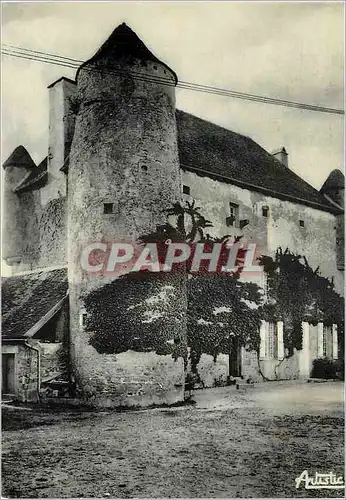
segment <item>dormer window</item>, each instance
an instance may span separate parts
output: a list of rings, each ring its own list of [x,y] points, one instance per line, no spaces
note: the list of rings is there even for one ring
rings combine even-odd
[[[104,214],[112,214],[113,212],[113,205],[115,204],[111,203],[104,203]]]
[[[238,227],[239,225],[239,207],[238,205],[233,203],[229,203],[229,215],[226,219],[226,225],[229,227]]]

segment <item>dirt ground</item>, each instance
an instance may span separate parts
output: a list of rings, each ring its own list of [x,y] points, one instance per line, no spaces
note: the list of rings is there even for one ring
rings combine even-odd
[[[3,408],[3,497],[50,498],[93,497],[304,497],[343,497],[343,490],[308,490],[295,488],[295,478],[307,469],[312,476],[315,472],[333,472],[343,476],[344,447],[343,384],[336,382],[312,384],[270,383],[236,389],[232,387],[196,391],[193,397],[197,403],[190,406],[123,412],[90,412]]]

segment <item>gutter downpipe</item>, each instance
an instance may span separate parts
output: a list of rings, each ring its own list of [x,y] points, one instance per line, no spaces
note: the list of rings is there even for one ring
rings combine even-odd
[[[41,378],[41,365],[40,350],[37,348],[33,346],[26,341],[25,340],[24,345],[30,349],[35,351],[37,355],[37,386],[36,390],[37,392],[38,402],[41,402],[40,392]]]

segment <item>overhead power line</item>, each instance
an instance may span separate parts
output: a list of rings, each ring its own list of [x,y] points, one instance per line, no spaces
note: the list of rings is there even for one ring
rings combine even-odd
[[[217,95],[256,102],[300,109],[327,113],[343,115],[345,110],[313,105],[262,96],[246,93],[210,86],[183,81],[179,81],[176,87],[186,90],[202,92],[210,94]],[[3,45],[2,52],[5,56],[18,58],[65,67],[77,70],[84,61],[45,52],[9,45]],[[131,75],[137,79],[143,81],[155,83],[162,83],[166,85],[174,85],[171,80],[157,76],[150,75],[136,71],[131,71]],[[108,67],[106,72],[117,74],[127,74],[117,68]],[[87,70],[105,72],[105,68],[91,68],[83,67]]]

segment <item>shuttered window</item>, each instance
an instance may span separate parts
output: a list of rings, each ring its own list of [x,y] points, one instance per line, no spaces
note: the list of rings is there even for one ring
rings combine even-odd
[[[282,360],[284,357],[283,324],[282,320],[278,322],[268,322],[262,321],[260,332],[260,359],[275,359]]]
[[[332,329],[332,353],[333,359],[338,359],[338,338],[337,325],[335,324],[333,324]]]
[[[318,358],[329,358],[338,359],[338,344],[337,329],[337,325],[326,325],[322,323],[318,323],[318,332],[317,353]]]
[[[323,357],[329,357],[330,355],[330,349],[332,338],[332,330],[331,326],[328,326],[324,325],[323,330],[322,343],[323,341],[322,348]]]

